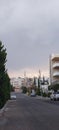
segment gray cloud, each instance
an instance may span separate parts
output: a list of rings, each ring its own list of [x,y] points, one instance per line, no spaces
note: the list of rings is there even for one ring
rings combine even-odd
[[[7,63],[7,67],[9,71],[11,70],[16,71],[20,70],[21,72],[21,69],[30,68],[34,66],[34,67],[41,68],[41,70],[46,67],[48,71],[48,60],[50,53],[59,53],[59,16],[59,1],[57,0],[56,1],[52,0],[31,0],[9,0],[11,1],[5,0],[6,1],[0,0],[0,38],[4,44],[7,49],[7,54],[8,52],[7,59],[8,59]]]

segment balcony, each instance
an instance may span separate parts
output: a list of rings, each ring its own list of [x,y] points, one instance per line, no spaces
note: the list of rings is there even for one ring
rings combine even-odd
[[[58,70],[59,66],[59,63],[54,63],[53,66],[53,68],[57,68]]]
[[[53,77],[59,77],[59,71],[57,71],[53,73]]]
[[[53,79],[52,84],[59,84],[59,80],[54,80]]]
[[[52,57],[52,61],[59,61],[59,55],[56,55]]]

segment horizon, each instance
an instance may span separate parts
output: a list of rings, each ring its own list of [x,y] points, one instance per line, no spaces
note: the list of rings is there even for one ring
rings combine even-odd
[[[16,72],[10,72],[8,73],[10,78],[16,77],[15,78],[21,77],[24,78],[24,76],[25,78],[24,73],[26,73],[26,77],[31,78],[35,77],[39,77],[39,70],[36,72],[34,69],[32,73],[32,69],[31,72],[28,70],[27,71],[22,71],[20,74],[18,71],[18,74],[16,70]],[[43,72],[42,70],[41,75],[41,79],[44,75],[44,77],[49,78],[49,72]]]

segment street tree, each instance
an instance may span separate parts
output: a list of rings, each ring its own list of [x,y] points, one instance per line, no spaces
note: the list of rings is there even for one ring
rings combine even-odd
[[[6,63],[7,59],[6,60],[7,55],[6,48],[5,50],[4,46],[0,40],[0,108],[3,106],[10,97],[10,81],[9,77],[7,73],[6,67]]]

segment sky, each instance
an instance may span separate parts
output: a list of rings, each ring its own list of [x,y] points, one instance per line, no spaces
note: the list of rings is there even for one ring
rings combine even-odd
[[[52,54],[58,54],[59,52],[59,0],[0,0],[0,39],[4,45],[7,50],[7,60],[6,67],[8,71],[9,76],[12,77],[17,77],[24,76],[25,71],[26,72],[26,76],[32,77],[33,76],[38,76],[39,74],[39,70],[41,71],[41,75],[48,76],[49,76],[49,55]]]

